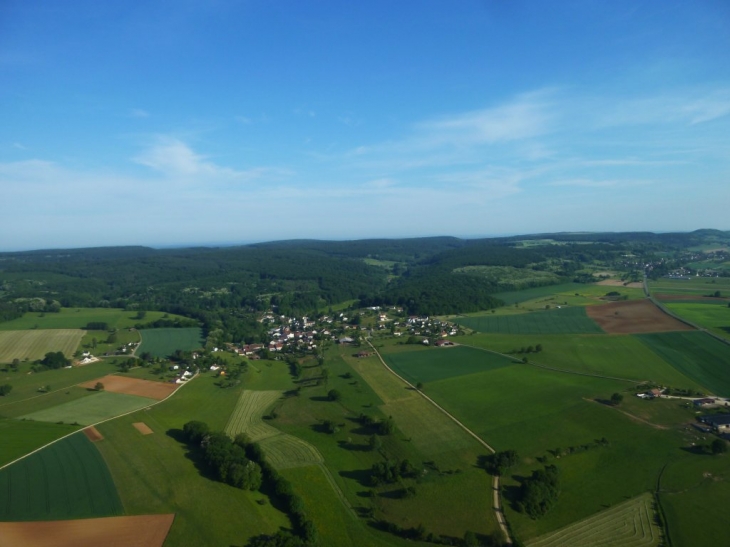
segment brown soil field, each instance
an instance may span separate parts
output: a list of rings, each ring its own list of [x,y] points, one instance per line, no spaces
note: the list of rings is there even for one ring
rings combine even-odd
[[[100,433],[93,425],[82,430],[90,441],[95,442],[102,440],[104,438]]]
[[[595,284],[605,286],[617,287],[638,288],[643,288],[643,283],[639,282],[631,282],[626,284],[622,281],[618,280],[604,280]]]
[[[78,385],[93,389],[97,382],[101,382],[104,386],[105,391],[134,395],[161,400],[170,395],[178,386],[177,384],[157,382],[133,378],[117,375],[109,375],[104,377],[96,379]]]
[[[174,513],[163,515],[151,515],[58,521],[32,522],[0,522],[0,547],[161,547],[174,520]]]
[[[693,330],[692,328],[664,313],[648,299],[616,302],[602,305],[586,307],[586,313],[592,319],[605,331],[610,334],[626,334]]]
[[[724,301],[725,302],[730,301],[730,299],[723,297],[710,297],[701,295],[681,294],[677,294],[657,293],[654,297],[659,300],[674,300],[679,301],[683,300],[698,301],[707,301],[708,303],[720,301]]]
[[[148,435],[154,433],[152,429],[143,422],[138,422],[132,424],[140,433],[144,435]]]

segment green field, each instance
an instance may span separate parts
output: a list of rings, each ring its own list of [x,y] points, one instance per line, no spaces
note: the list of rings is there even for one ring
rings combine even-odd
[[[6,405],[13,404],[20,400],[43,396],[39,388],[51,387],[50,391],[66,390],[74,385],[97,378],[117,371],[116,367],[111,360],[102,360],[88,365],[50,370],[34,373],[30,369],[31,363],[21,363],[18,372],[0,371],[0,383],[10,383],[13,387],[11,393],[4,397],[0,398],[0,416],[4,415],[4,409]]]
[[[203,343],[202,331],[198,328],[166,328],[162,329],[145,329],[139,332],[142,336],[142,341],[135,354],[140,355],[146,352],[151,354],[155,357],[166,357],[172,354],[177,350],[193,350],[202,347]]]
[[[683,374],[716,395],[730,397],[730,347],[705,333],[696,332],[680,332],[637,335],[637,337],[669,364],[673,366]]]
[[[730,296],[730,278],[717,278],[695,277],[690,279],[671,279],[663,278],[649,283],[649,289],[652,294],[689,294],[699,296],[713,294],[717,291],[721,291],[724,296]]]
[[[579,293],[585,289],[586,285],[577,283],[567,283],[563,284],[553,285],[532,288],[515,291],[502,292],[494,294],[495,297],[503,301],[508,305],[524,302],[541,298],[549,297],[561,294],[572,294]]]
[[[154,404],[158,401],[149,398],[132,395],[102,391],[89,396],[74,400],[49,408],[25,415],[21,419],[59,423],[59,422],[84,425],[89,425]]]
[[[80,432],[62,440],[0,471],[0,520],[7,521],[71,519],[121,515],[123,508],[107,466],[94,445]]]
[[[505,334],[580,334],[603,333],[602,329],[592,320],[587,316],[584,307],[569,307],[567,308],[554,309],[509,315],[499,315],[489,314],[454,318],[453,321],[461,325],[479,332],[489,332]]]
[[[73,386],[66,389],[54,391],[36,396],[31,398],[21,399],[10,404],[6,404],[0,407],[0,416],[7,418],[17,418],[35,412],[52,408],[75,400],[94,395],[96,392],[80,387]]]
[[[175,513],[176,517],[165,543],[165,547],[217,547],[232,545],[244,545],[249,537],[273,533],[281,527],[290,527],[287,517],[272,506],[261,493],[241,490],[211,479],[199,469],[201,464],[178,437],[184,423],[190,420],[199,420],[207,423],[215,430],[222,430],[241,393],[241,388],[221,389],[215,385],[213,376],[203,375],[176,392],[175,396],[154,407],[104,423],[97,427],[105,439],[96,443],[109,467],[127,514]],[[136,422],[145,422],[155,433],[143,436],[131,425]]]
[[[63,308],[57,313],[50,313],[28,312],[20,318],[0,323],[0,330],[56,329],[83,329],[89,322],[102,322],[107,323],[110,329],[123,329],[132,327],[137,323],[146,323],[160,319],[167,314],[169,319],[180,317],[162,312],[147,311],[144,320],[136,319],[136,312],[113,308]]]
[[[0,419],[0,458],[0,466],[3,466],[26,454],[79,429],[80,428],[76,426],[39,422],[32,422],[10,419]]]
[[[507,366],[513,364],[514,360],[490,352],[463,346],[456,347],[434,348],[427,351],[389,353],[383,353],[384,358],[390,367],[400,375],[414,385],[420,382],[426,383],[450,377],[486,371]]]
[[[708,303],[676,302],[678,303],[663,303],[670,311],[687,320],[695,324],[709,329],[721,336],[730,338],[730,309],[728,302]]]
[[[76,350],[85,332],[77,329],[53,329],[43,330],[8,331],[0,331],[0,363],[11,363],[14,359],[25,360],[35,360],[43,358],[47,352],[52,352],[60,351],[70,358]]]
[[[526,268],[517,268],[509,266],[465,266],[453,270],[453,273],[467,275],[485,280],[497,287],[504,290],[514,290],[518,291],[522,288],[542,284],[546,285],[559,282],[560,278],[555,274],[551,272],[534,270]]]
[[[557,531],[528,542],[526,547],[617,547],[656,546],[661,544],[661,530],[655,522],[655,514],[653,508],[653,497],[647,493]]]
[[[628,299],[643,298],[643,290],[638,288],[617,287],[594,284],[567,283],[567,284],[554,285],[507,292],[497,293],[494,296],[502,300],[509,306],[517,305],[521,308],[531,310],[545,309],[545,305],[554,307],[559,305],[572,306],[583,306],[604,303],[606,295],[610,292],[617,292]]]
[[[505,335],[480,333],[475,335],[453,338],[456,342],[484,348],[502,353],[507,353],[519,358],[526,356],[531,363],[587,374],[629,379],[637,382],[650,381],[659,384],[695,389],[699,390],[700,386],[670,366],[633,335],[539,335]],[[541,352],[524,354],[514,352],[539,344],[543,347]]]
[[[681,454],[679,433],[659,428],[634,420],[613,408],[594,401],[625,390],[626,383],[603,379],[549,371],[526,365],[517,364],[483,373],[459,376],[429,383],[427,387],[428,394],[498,450],[515,449],[523,457],[522,464],[510,472],[504,482],[507,518],[518,537],[525,540],[551,532],[598,513],[608,505],[616,504],[654,488],[659,472],[668,459]],[[534,459],[539,456],[561,468],[561,494],[558,505],[537,522],[514,510],[510,501],[519,484],[517,478],[527,476],[540,465]],[[571,454],[570,448],[590,443],[603,437],[609,440],[610,445]],[[556,459],[551,451],[565,454]]]

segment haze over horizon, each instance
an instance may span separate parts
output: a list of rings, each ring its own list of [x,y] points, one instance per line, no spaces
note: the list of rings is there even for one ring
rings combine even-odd
[[[730,5],[719,0],[693,2],[504,2],[490,1],[391,3],[185,1],[175,2],[11,1],[0,3],[0,185],[1,193],[0,251],[123,245],[173,246],[295,239],[352,239],[438,235],[546,233],[564,231],[690,231],[700,228],[730,229]]]

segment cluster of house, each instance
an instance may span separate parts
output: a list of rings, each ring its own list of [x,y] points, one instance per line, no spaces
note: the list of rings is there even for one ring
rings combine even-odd
[[[655,388],[645,392],[636,394],[637,397],[644,399],[651,399],[661,397],[664,391],[660,388]]]
[[[169,371],[177,371],[176,378],[170,381],[178,384],[184,383],[195,375],[188,369],[182,369],[178,364],[174,364],[169,367]],[[193,358],[198,357],[194,353]]]
[[[708,415],[699,417],[700,422],[709,426],[715,431],[719,433],[730,433],[730,414],[715,414],[713,415]]]

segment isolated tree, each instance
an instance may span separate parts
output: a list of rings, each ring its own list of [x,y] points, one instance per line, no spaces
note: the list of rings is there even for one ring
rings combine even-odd
[[[376,435],[372,435],[369,437],[368,444],[371,451],[375,451],[379,450],[382,446],[382,442],[378,436]]]
[[[544,349],[543,348],[541,344],[537,344],[535,347],[535,352],[540,352]]]
[[[727,450],[727,442],[722,439],[717,438],[711,443],[710,448],[712,453],[715,454],[725,453]]]
[[[464,533],[463,544],[467,547],[478,547],[479,543],[476,534],[472,531],[469,530]]]
[[[328,392],[327,396],[330,401],[334,401],[335,402],[340,401],[342,397],[341,393],[337,390],[333,389]]]
[[[419,382],[416,384],[416,388],[420,391],[421,390],[423,390],[424,386],[425,385],[421,382]]]
[[[20,362],[21,361],[17,358],[14,358],[10,366],[12,371],[15,372],[17,372],[19,368]]]
[[[94,387],[94,390],[97,391],[102,391],[104,390],[104,386],[102,382],[97,382]]]
[[[615,406],[616,406],[620,405],[624,398],[622,394],[618,393],[614,393],[611,397],[611,403]]]
[[[0,396],[5,396],[9,394],[10,393],[12,389],[12,385],[8,384],[3,384],[5,385],[0,385]]]

